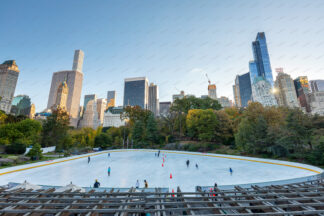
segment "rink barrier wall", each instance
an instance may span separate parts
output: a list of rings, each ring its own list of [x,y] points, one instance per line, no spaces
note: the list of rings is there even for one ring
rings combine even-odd
[[[93,190],[97,192],[105,192],[103,191],[110,192],[113,188],[115,193],[118,189],[118,192],[130,192],[128,191],[132,188],[121,188],[103,187],[96,188],[92,187],[81,187],[86,190],[85,191],[86,193],[91,191]],[[169,192],[169,188],[163,188],[140,188],[135,190],[152,193],[156,192],[156,189],[158,189],[163,193],[167,193]],[[58,189],[63,187],[65,186],[60,186],[42,185],[37,185],[39,186],[44,190],[53,189],[51,188]],[[9,182],[7,186],[8,189],[19,185],[22,183],[13,182]]]
[[[265,182],[253,183],[242,184],[228,185],[219,185],[218,188],[222,190],[230,190],[235,189],[236,185],[245,189],[251,188],[251,186],[256,186],[263,187],[275,185],[283,185],[294,184],[299,183],[312,181],[319,180],[324,178],[324,173],[320,173],[322,174],[311,175],[313,176],[302,177],[289,179],[283,180],[269,181]],[[196,186],[195,190],[198,191],[198,187],[200,187],[202,191],[210,191],[210,189],[213,189],[213,186]]]
[[[314,166],[303,164],[299,164],[306,167],[301,166],[297,163],[293,162],[289,162],[285,163],[274,162],[275,160],[262,159],[258,160],[256,158],[236,156],[230,156],[214,154],[204,153],[187,152],[181,151],[175,151],[161,150],[161,153],[190,155],[201,156],[220,158],[236,160],[240,160],[267,164],[285,166],[310,171],[319,174],[323,172],[323,170]],[[76,156],[60,159],[56,159],[52,161],[39,162],[32,166],[31,164],[7,168],[3,168],[4,172],[0,172],[0,176],[8,174],[22,171],[37,168],[51,165],[75,160],[103,154],[107,154],[109,152],[113,153],[114,152],[126,152],[130,151],[137,152],[135,151],[150,152],[156,152],[159,150],[147,149],[122,149],[118,150],[114,150],[104,151],[96,153],[91,153],[80,156]],[[317,168],[318,170],[313,169]]]

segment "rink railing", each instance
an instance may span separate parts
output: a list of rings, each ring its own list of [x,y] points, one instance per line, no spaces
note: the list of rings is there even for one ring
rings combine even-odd
[[[296,178],[283,180],[270,181],[266,182],[252,183],[245,184],[225,185],[221,185],[217,186],[219,189],[224,190],[229,190],[233,189],[237,186],[247,189],[247,188],[251,188],[251,186],[257,186],[262,187],[274,185],[281,185],[294,184],[298,183],[314,181],[322,179],[324,179],[324,172],[322,172],[322,173],[305,177]],[[197,186],[195,187],[196,192],[198,187],[203,191],[208,191],[215,186]]]

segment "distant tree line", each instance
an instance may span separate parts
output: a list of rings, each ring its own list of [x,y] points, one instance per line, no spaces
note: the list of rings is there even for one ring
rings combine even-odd
[[[103,149],[132,148],[163,148],[180,149],[192,151],[209,151],[214,152],[222,147],[232,150],[228,153],[233,152],[244,155],[289,159],[310,163],[316,165],[324,165],[324,116],[304,114],[300,109],[293,109],[281,107],[264,107],[259,103],[251,103],[244,109],[232,107],[223,109],[216,99],[205,98],[186,97],[174,101],[168,114],[164,116],[156,117],[148,110],[142,109],[138,106],[132,107],[126,107],[124,113],[120,115],[122,119],[127,119],[127,124],[121,127],[99,128],[95,130],[91,128],[76,129],[69,127],[69,115],[62,109],[55,110],[43,123],[23,117],[9,116],[0,111],[0,145],[4,152],[22,154],[27,146],[36,146],[33,152],[37,152],[39,147],[57,146],[57,151],[65,152],[66,154],[89,151],[95,147]]]

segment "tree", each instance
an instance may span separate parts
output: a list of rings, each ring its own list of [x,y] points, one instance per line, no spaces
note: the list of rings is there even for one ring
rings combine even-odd
[[[65,146],[64,142],[69,134],[68,134],[70,118],[69,115],[64,109],[58,108],[59,109],[53,111],[52,115],[48,116],[46,120],[43,125],[42,138],[42,142],[41,142],[43,147],[54,146],[56,146],[58,150],[59,149],[63,149],[63,146]]]
[[[188,110],[197,109],[204,109],[202,110],[208,109],[219,110],[222,108],[218,101],[210,98],[209,97],[205,98],[197,98],[193,96],[188,96],[190,97],[185,97],[181,99],[176,99],[173,103],[170,109],[173,112],[182,112],[187,114],[190,111]]]
[[[146,128],[146,139],[151,145],[152,147],[155,144],[157,144],[159,135],[158,132],[157,124],[153,114],[151,114],[148,118]]]
[[[95,137],[94,147],[99,147],[103,149],[105,149],[112,146],[113,142],[113,139],[109,134],[105,133],[101,133]]]
[[[132,126],[136,121],[140,120],[144,122],[146,124],[148,118],[151,114],[152,112],[146,109],[143,109],[139,106],[128,106],[124,109],[126,110],[121,114],[121,119],[126,119],[130,120],[127,122]]]
[[[132,138],[135,144],[137,144],[144,140],[145,135],[144,131],[145,133],[145,127],[143,122],[139,120],[138,120],[136,121],[135,121],[132,132]]]
[[[29,155],[32,159],[33,160],[38,160],[43,158],[41,146],[37,143],[35,143],[32,148],[27,154],[28,157]]]
[[[219,123],[215,114],[212,109],[203,110],[199,109],[192,109],[194,110],[189,110],[189,112],[187,116],[186,122],[188,129],[188,135],[192,138],[194,138],[203,141],[211,141],[215,140],[216,134],[215,132]]]

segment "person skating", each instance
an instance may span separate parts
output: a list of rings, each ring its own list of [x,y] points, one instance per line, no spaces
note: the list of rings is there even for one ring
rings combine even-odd
[[[198,164],[196,162],[196,165],[195,165],[198,170]]]
[[[136,183],[136,185],[135,185],[138,190],[139,186],[139,180],[137,180]]]
[[[88,165],[90,162],[90,156],[88,156]]]
[[[146,188],[148,188],[148,184],[146,180],[144,180],[145,189]]]
[[[158,152],[158,158],[160,154],[160,149]]]
[[[229,169],[230,174],[232,175],[233,171],[231,167]]]
[[[94,185],[94,188],[99,188],[100,184],[96,178]]]
[[[108,167],[108,176],[110,176],[111,169],[112,168]]]
[[[188,159],[186,162],[187,167],[189,167],[190,161]]]
[[[110,157],[110,153],[108,153],[108,159]]]

